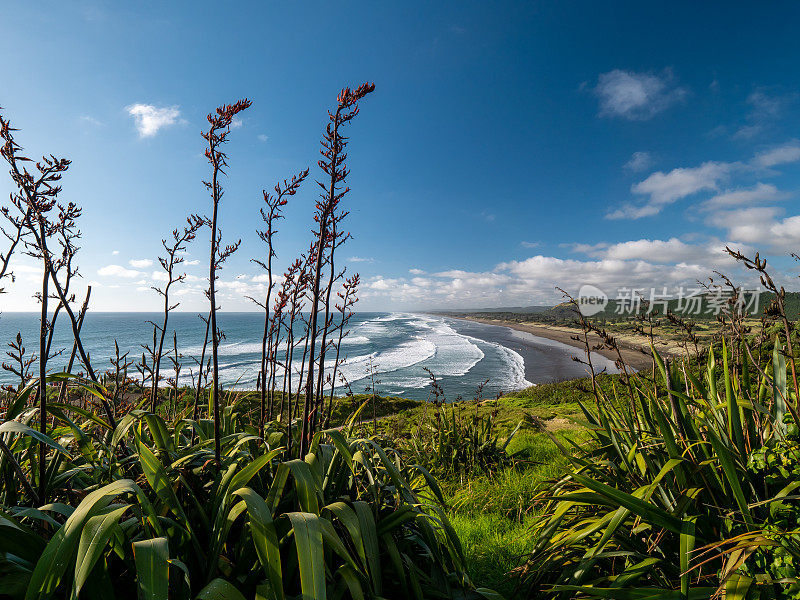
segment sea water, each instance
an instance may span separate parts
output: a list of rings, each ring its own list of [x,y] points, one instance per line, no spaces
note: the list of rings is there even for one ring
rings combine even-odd
[[[377,393],[425,400],[430,394],[430,377],[425,368],[435,375],[444,389],[447,399],[472,398],[481,384],[488,381],[483,388],[483,397],[516,390],[538,383],[584,376],[586,367],[572,358],[582,356],[579,349],[508,328],[434,315],[410,313],[357,313],[352,318],[341,346],[339,370],[355,394],[364,392],[374,379]],[[141,361],[145,346],[153,343],[153,322],[160,323],[164,315],[155,313],[96,313],[88,312],[83,325],[81,339],[96,371],[113,370],[114,340],[129,360]],[[218,325],[225,335],[218,347],[220,382],[227,388],[254,389],[258,375],[264,322],[263,313],[218,313]],[[171,313],[163,352],[173,351],[173,330],[177,336],[181,384],[191,385],[196,377],[205,334],[205,324],[196,313]],[[0,316],[0,343],[6,344],[20,331],[27,353],[38,352],[38,313],[5,313]],[[72,335],[67,316],[61,314],[53,338],[51,354],[62,352],[50,360],[48,371],[61,371],[72,349]],[[303,349],[302,345],[295,350],[292,388],[296,386]],[[615,372],[612,362],[600,356],[593,356],[597,368]],[[173,363],[164,358],[161,367],[163,377],[174,377]],[[0,383],[16,383],[15,376],[2,369]],[[334,357],[330,351],[326,357],[326,373],[332,370]],[[135,367],[129,367],[129,376],[136,376]],[[82,370],[77,360],[74,372]],[[11,362],[4,354],[2,362]],[[205,355],[210,356],[210,344]]]

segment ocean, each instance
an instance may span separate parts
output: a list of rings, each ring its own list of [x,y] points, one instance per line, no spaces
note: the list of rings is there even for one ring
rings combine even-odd
[[[344,360],[341,370],[355,393],[365,392],[371,363],[375,373],[377,392],[422,400],[428,397],[430,388],[425,366],[434,373],[444,389],[447,399],[472,398],[481,382],[488,381],[483,390],[484,397],[516,390],[535,384],[585,376],[585,367],[571,358],[582,355],[582,351],[567,345],[503,327],[426,314],[404,313],[357,313],[351,320],[349,333],[344,339],[340,353]],[[89,313],[84,320],[82,340],[96,371],[111,370],[115,339],[122,353],[128,352],[130,358],[140,361],[144,344],[152,344],[152,321],[159,322],[162,315],[155,313]],[[218,313],[218,324],[225,334],[219,349],[220,380],[225,388],[254,389],[259,368],[263,317],[257,313]],[[170,315],[165,351],[172,348],[172,331],[176,331],[181,365],[180,383],[191,384],[202,348],[205,326],[197,314],[174,313]],[[38,346],[38,315],[31,313],[5,313],[0,316],[0,344],[10,342],[20,331],[27,353],[36,353]],[[73,342],[67,316],[60,314],[50,353],[63,349],[63,353],[51,359],[49,371],[58,371],[66,362]],[[600,369],[616,372],[613,362],[598,355],[594,357]],[[165,378],[174,376],[171,362],[164,360],[161,369]],[[15,376],[2,369],[0,383],[17,383]],[[2,362],[10,362],[4,353]],[[137,374],[131,367],[129,375]]]

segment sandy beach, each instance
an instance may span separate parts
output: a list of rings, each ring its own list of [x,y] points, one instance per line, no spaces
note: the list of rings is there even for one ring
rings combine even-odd
[[[447,315],[455,318],[478,322],[490,325],[502,326],[521,331],[583,349],[583,343],[572,338],[580,333],[578,329],[529,323],[522,323],[500,319],[491,319],[472,317]],[[642,352],[642,346],[619,342],[622,357],[628,365],[638,370],[652,369],[652,359],[649,348],[645,348],[646,354]],[[613,360],[617,359],[616,351],[603,349],[596,352]],[[601,343],[600,337],[591,333],[589,340],[591,344],[596,345]]]

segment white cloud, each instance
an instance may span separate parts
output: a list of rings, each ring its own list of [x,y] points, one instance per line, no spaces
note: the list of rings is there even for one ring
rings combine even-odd
[[[673,237],[667,240],[651,239],[633,240],[611,244],[607,243],[589,244],[572,244],[573,251],[595,258],[610,260],[636,261],[641,260],[657,264],[676,263],[709,264],[709,273],[712,267],[711,258],[716,262],[722,258],[725,244],[714,238],[702,245],[685,243],[677,238]]]
[[[157,107],[153,105],[139,103],[126,107],[128,114],[134,117],[139,136],[142,138],[155,136],[159,130],[164,127],[173,125],[179,122],[180,114],[179,107],[175,106],[167,107]]]
[[[119,250],[113,250],[112,253],[112,255],[117,255],[119,254]]]
[[[782,210],[776,207],[749,207],[725,211],[718,211],[711,215],[708,222],[713,225],[727,230],[727,235],[730,239],[752,245],[762,250],[766,249],[775,252],[800,252],[800,215],[791,216],[786,218],[780,218]]]
[[[751,162],[755,167],[768,168],[783,164],[797,162],[800,158],[800,142],[796,141],[790,142],[766,151],[758,153]]]
[[[135,268],[139,269],[148,267],[153,265],[153,261],[149,259],[129,259],[129,265]]]
[[[640,206],[629,204],[608,214],[606,218],[615,219],[627,218],[634,219],[656,215],[666,206],[678,200],[705,190],[717,190],[719,181],[726,178],[735,165],[729,163],[713,162],[709,161],[696,168],[677,168],[667,173],[660,171],[652,174],[644,180],[632,186],[631,192],[642,195],[649,195],[649,201]]]
[[[375,262],[375,259],[370,257],[364,257],[352,256],[348,258],[349,263],[350,262],[357,263],[371,263]]]
[[[386,290],[390,289],[390,282],[395,283],[399,280],[388,280],[381,278],[368,284],[368,288],[375,290]]]
[[[708,256],[708,248],[687,244],[674,237],[667,240],[655,240],[643,239],[624,242],[611,245],[605,252],[605,258],[627,260],[641,259],[657,263],[699,262]]]
[[[196,260],[187,260],[182,263],[188,266],[195,266],[200,264],[200,261],[195,259]]]
[[[653,157],[649,152],[643,151],[636,151],[623,167],[626,170],[633,172],[638,172],[646,170],[652,166],[653,162]]]
[[[153,271],[152,274],[152,280],[162,282],[166,282],[170,279],[167,273],[163,271]]]
[[[232,129],[238,129],[242,127],[244,123],[242,119],[238,117],[234,117],[231,122],[230,127]]]
[[[660,75],[627,71],[617,69],[600,75],[594,91],[600,101],[600,117],[618,117],[630,120],[647,120],[672,105],[683,100],[689,92],[686,88],[676,86],[671,72],[668,68]]]
[[[582,284],[589,283],[601,288],[613,297],[619,289],[624,287],[643,290],[681,285],[696,285],[696,281],[706,279],[720,264],[731,274],[735,268],[733,260],[722,255],[724,244],[719,243],[710,254],[707,247],[703,249],[672,240],[640,240],[608,246],[611,253],[632,258],[602,258],[598,260],[577,260],[538,255],[525,260],[500,263],[490,272],[472,272],[461,270],[443,271],[427,277],[399,278],[376,276],[366,281],[360,296],[373,305],[441,306],[456,307],[497,306],[512,304],[546,304],[560,301],[560,295],[555,288],[559,286],[575,294]],[[675,263],[664,263],[633,258],[638,255],[649,256],[661,261],[659,253],[667,249],[675,259],[688,258]],[[737,280],[741,280],[742,270],[737,271]]]
[[[122,266],[114,264],[111,264],[98,269],[97,273],[101,276],[109,276],[126,278],[130,279],[142,277],[145,274],[140,271],[126,268]]]
[[[268,141],[269,137],[265,134],[259,134],[257,137],[258,140],[262,142],[264,142]]]
[[[409,273],[416,275],[425,275],[426,273],[425,271],[417,268],[411,268],[413,269],[409,269]]]
[[[711,198],[702,203],[701,208],[705,210],[710,210],[740,206],[745,206],[767,201],[774,201],[780,199],[781,195],[776,187],[771,184],[758,183],[757,185],[751,188],[745,188],[726,191]]]
[[[538,247],[542,244],[541,243],[537,241],[533,242],[529,241],[521,241],[520,245],[525,248],[534,248]]]

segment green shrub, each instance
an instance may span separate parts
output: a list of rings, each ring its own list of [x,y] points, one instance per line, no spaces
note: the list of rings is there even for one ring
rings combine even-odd
[[[410,437],[403,442],[402,452],[408,461],[422,466],[439,477],[456,477],[463,481],[469,475],[496,473],[515,462],[506,449],[519,429],[521,423],[503,440],[495,424],[496,410],[484,415],[479,409],[479,403],[475,402],[470,405],[462,402],[447,404],[436,402],[420,411],[418,423],[412,427]]]

